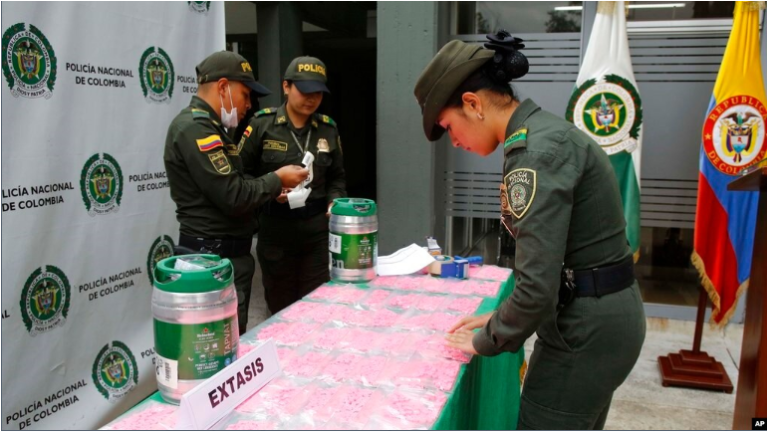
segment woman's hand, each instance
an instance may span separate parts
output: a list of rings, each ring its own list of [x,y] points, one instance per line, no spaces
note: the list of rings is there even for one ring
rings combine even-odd
[[[468,354],[477,355],[478,353],[475,349],[472,342],[474,334],[471,330],[459,329],[450,334],[446,335],[447,343],[448,346],[458,349]]]
[[[479,316],[468,316],[464,317],[451,327],[448,331],[449,334],[453,333],[460,329],[471,331],[475,329],[484,327],[490,319],[493,313],[494,312],[490,312]]]

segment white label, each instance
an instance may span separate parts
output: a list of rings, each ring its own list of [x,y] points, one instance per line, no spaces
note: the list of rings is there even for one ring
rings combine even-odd
[[[341,253],[341,236],[337,235],[331,233],[330,235],[329,233],[329,249],[332,253],[336,253],[337,254]]]
[[[281,372],[279,361],[274,341],[270,339],[261,345],[183,395],[181,399],[178,421],[176,426],[176,430],[207,430],[235,408],[259,390]]]
[[[165,358],[156,354],[155,369],[157,382],[173,389],[178,389],[178,361]]]

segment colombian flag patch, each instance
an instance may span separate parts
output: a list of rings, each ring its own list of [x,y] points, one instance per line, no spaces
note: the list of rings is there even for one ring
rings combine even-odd
[[[212,135],[205,138],[196,140],[198,147],[201,152],[205,152],[213,149],[219,147],[223,147],[223,143],[219,135]]]

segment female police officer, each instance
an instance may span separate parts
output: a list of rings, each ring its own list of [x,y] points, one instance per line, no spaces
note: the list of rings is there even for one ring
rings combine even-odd
[[[428,140],[435,141],[447,130],[453,145],[484,156],[490,154],[503,142],[504,175],[501,187],[502,222],[516,239],[515,290],[495,312],[483,316],[463,318],[447,335],[448,343],[469,353],[491,356],[506,351],[517,352],[535,330],[538,335],[522,394],[518,425],[522,429],[602,429],[614,391],[625,379],[637,360],[645,335],[645,318],[637,283],[634,278],[632,256],[626,240],[625,223],[617,181],[608,157],[600,147],[572,124],[540,109],[531,99],[519,102],[508,82],[528,73],[528,61],[518,50],[525,46],[504,31],[489,37],[488,49],[454,40],[443,47],[422,72],[414,91],[423,112],[423,127]]]
[[[282,87],[287,100],[280,108],[267,108],[256,113],[243,136],[243,161],[247,172],[257,177],[286,165],[300,164],[307,151],[313,155],[311,191],[303,207],[292,209],[286,201],[286,191],[276,200],[264,206],[258,218],[260,227],[257,245],[257,254],[262,271],[262,277],[268,309],[274,314],[301,298],[329,279],[328,226],[327,216],[334,199],[346,196],[345,175],[340,140],[335,122],[329,117],[315,112],[322,101],[323,93],[329,93],[326,83],[326,67],[320,60],[312,57],[300,57],[293,60],[286,71]]]

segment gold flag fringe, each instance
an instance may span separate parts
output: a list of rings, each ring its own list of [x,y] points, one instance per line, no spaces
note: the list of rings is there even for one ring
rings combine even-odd
[[[694,251],[691,257],[691,262],[699,273],[701,283],[708,295],[713,305],[712,312],[710,319],[710,324],[722,328],[726,326],[735,312],[738,304],[738,300],[748,287],[749,283],[749,278],[739,286],[733,303],[729,309],[724,312],[722,319],[717,323],[714,318],[721,313],[721,302],[720,296],[707,274],[705,265],[701,257]]]

